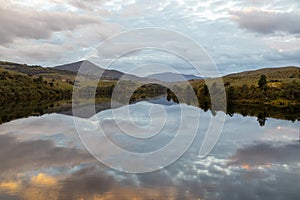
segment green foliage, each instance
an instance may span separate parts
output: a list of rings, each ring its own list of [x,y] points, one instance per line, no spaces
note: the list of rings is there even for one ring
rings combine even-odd
[[[0,71],[0,102],[23,101],[36,101],[54,99],[62,99],[71,97],[71,90],[58,87],[52,87],[45,81],[44,83],[42,75],[36,78],[29,76],[23,75],[16,73],[15,74],[7,71]]]
[[[284,84],[283,86],[283,90],[281,94],[282,97],[289,100],[294,100],[298,102],[300,101],[300,82],[293,81],[292,83]]]

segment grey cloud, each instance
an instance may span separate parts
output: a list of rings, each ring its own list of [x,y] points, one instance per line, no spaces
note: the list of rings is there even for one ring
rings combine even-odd
[[[0,173],[7,172],[5,171],[23,168],[38,167],[45,167],[61,165],[66,164],[74,164],[93,160],[91,156],[88,153],[77,150],[78,149],[70,148],[56,147],[51,141],[47,140],[40,140],[34,141],[20,142],[15,138],[11,136],[5,135],[0,135],[0,158],[1,162],[0,169]]]
[[[62,188],[60,192],[59,199],[74,199],[79,196],[97,194],[101,194],[110,190],[115,187],[116,187],[116,182],[113,177],[108,175],[94,166],[95,167],[92,167],[84,168],[72,174],[67,178],[61,182],[62,186]]]
[[[297,13],[285,13],[271,12],[267,12],[256,10],[252,10],[250,11],[235,11],[229,12],[234,16],[232,20],[236,21],[240,28],[242,28],[259,33],[264,34],[270,34],[278,32],[286,32],[292,34],[300,34],[300,15]]]
[[[284,199],[295,200],[299,198],[299,188],[297,185],[299,178],[295,173],[285,173],[279,170],[275,170],[269,175],[277,181],[270,181],[270,179],[267,179],[268,175],[263,172],[258,173],[248,172],[242,172],[239,177],[225,177],[219,181],[218,187],[219,191],[218,199],[239,200],[241,199],[246,200],[258,199],[262,200],[269,199],[279,200]],[[243,181],[238,181],[240,179]]]
[[[0,39],[0,44],[4,44],[12,42],[17,38],[38,39],[45,39],[50,37],[53,32],[58,32],[68,30],[74,30],[80,26],[91,24],[101,24],[102,20],[98,17],[90,16],[74,13],[68,12],[64,13],[54,12],[40,12],[31,10],[27,10],[21,11],[22,10],[0,8],[0,26],[2,27],[0,31],[1,38]]]
[[[176,193],[175,199],[248,199],[297,199],[298,189],[296,185],[298,179],[297,172],[292,170],[288,173],[280,168],[276,168],[265,171],[250,170],[234,171],[229,175],[223,173],[219,173],[213,166],[220,166],[216,162],[210,165],[200,166],[193,168],[189,165],[192,159],[183,157],[175,163],[167,168],[156,172],[136,175],[137,180],[125,173],[118,173],[116,177],[123,177],[117,180],[115,176],[110,176],[100,168],[96,167],[87,167],[75,172],[70,176],[61,182],[62,186],[60,199],[73,199],[79,195],[99,194],[100,195],[110,191],[114,196],[125,195],[124,191],[120,192],[120,188],[126,188],[135,192],[134,194],[138,196],[140,195],[142,199],[149,199],[146,193],[137,193],[137,191],[143,191],[144,188],[153,188],[157,191],[161,190],[168,197],[168,187],[173,188]],[[206,169],[214,175],[203,173],[199,174],[196,170],[204,170]],[[166,197],[160,194],[155,199],[165,199]],[[269,177],[275,177],[275,180],[281,181],[274,181]],[[121,199],[127,199],[125,196]]]
[[[299,157],[300,145],[298,144],[290,144],[283,146],[274,146],[270,144],[262,143],[263,144],[258,144],[251,146],[246,147],[242,149],[237,150],[237,152],[231,158],[231,162],[230,160],[229,165],[238,165],[247,164],[251,166],[265,165],[267,164],[278,163],[276,164],[282,163],[287,164],[300,162],[300,155]]]
[[[91,24],[73,31],[67,31],[60,33],[58,37],[54,38],[52,37],[49,41],[45,42],[41,42],[37,40],[18,39],[11,45],[1,46],[1,37],[0,40],[0,55],[2,56],[2,60],[9,60],[22,63],[33,64],[37,64],[45,66],[50,66],[73,62],[75,61],[84,59],[84,55],[88,54],[90,50],[89,48],[102,41],[109,36],[121,31],[121,27],[117,24],[109,23],[103,23],[101,24]]]
[[[214,167],[217,163],[211,165],[199,166],[196,168],[191,168],[191,158],[183,159],[178,161],[171,166],[165,169],[156,172],[136,175],[137,182],[130,175],[123,173],[117,173],[117,177],[108,175],[103,167],[90,167],[84,168],[72,174],[64,180],[59,183],[63,186],[61,187],[59,199],[73,199],[79,196],[87,196],[92,194],[101,195],[107,193],[112,193],[115,199],[126,199],[124,188],[132,191],[134,195],[139,196],[143,199],[150,199],[146,193],[137,193],[137,191],[143,191],[144,188],[151,188],[162,192],[155,197],[158,199],[166,199],[168,194],[168,187],[173,188],[176,193],[175,199],[195,199],[199,198],[208,199],[253,199],[255,194],[257,199],[297,199],[298,189],[296,185],[298,178],[297,171],[290,170],[288,173],[280,168],[271,169],[267,171],[245,170],[232,172],[229,176],[222,173],[218,174]],[[214,174],[213,176],[205,173],[201,174],[197,173],[197,169],[206,169]],[[275,177],[276,181],[271,180],[270,177]],[[259,182],[262,184],[257,184]]]
[[[140,186],[145,187],[159,186],[161,187],[174,185],[174,183],[172,179],[172,177],[168,177],[171,175],[165,173],[165,171],[163,170],[152,173],[140,174],[137,175],[140,185]]]

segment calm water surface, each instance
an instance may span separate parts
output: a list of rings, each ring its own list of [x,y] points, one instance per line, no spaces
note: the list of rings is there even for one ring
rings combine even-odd
[[[0,199],[161,199],[245,199],[300,199],[300,162],[299,121],[294,122],[269,118],[264,126],[260,126],[256,117],[244,117],[235,113],[232,117],[227,116],[222,134],[213,150],[205,159],[201,159],[197,155],[207,129],[211,114],[200,109],[184,105],[185,109],[191,109],[190,115],[181,117],[192,117],[192,112],[201,112],[200,124],[195,141],[185,154],[173,164],[159,171],[143,174],[130,174],[114,170],[105,166],[92,157],[85,149],[78,138],[75,128],[73,117],[56,113],[16,120],[0,125]],[[162,106],[166,111],[169,121],[161,133],[147,141],[139,140],[133,140],[120,132],[112,121],[114,117],[111,110],[102,111],[96,116],[112,141],[126,150],[138,152],[146,152],[161,148],[173,138],[181,116],[179,105],[158,105],[162,102],[158,100],[150,102],[139,102],[130,106],[132,117],[136,124],[147,125],[150,119],[147,110],[152,107]],[[88,124],[85,129],[92,130],[92,124]],[[186,123],[186,131],[188,135],[190,131]],[[102,141],[95,141],[100,145]]]

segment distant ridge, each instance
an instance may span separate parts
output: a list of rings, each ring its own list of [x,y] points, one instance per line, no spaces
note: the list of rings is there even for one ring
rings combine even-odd
[[[127,80],[137,80],[141,81],[146,79],[133,75],[124,73],[116,70],[112,70],[104,69],[87,60],[82,60],[84,61],[80,61],[72,63],[61,65],[53,67],[55,69],[61,70],[70,71],[77,73],[82,65],[83,68],[80,71],[80,73],[88,75],[95,75],[101,73],[101,79],[110,80],[118,80],[122,78],[122,79]]]
[[[195,80],[201,80],[204,78],[197,76],[194,75],[180,74],[169,72],[163,72],[165,73],[160,73],[154,74],[147,76],[146,77],[150,79],[154,79],[166,82],[176,82],[180,81]]]
[[[62,79],[73,79],[82,64],[84,63],[84,68],[86,73],[90,74],[97,70],[103,72],[103,79],[114,80],[118,80],[122,77],[123,79],[130,80],[134,80],[146,82],[156,80],[168,82],[176,82],[183,79],[190,80],[197,82],[203,80],[203,78],[194,75],[178,74],[169,72],[157,74],[150,75],[145,77],[139,77],[134,75],[128,74],[115,70],[105,70],[99,67],[91,62],[87,61],[80,61],[72,63],[61,65],[54,67],[43,67],[39,65],[32,65],[22,64],[6,61],[0,61],[0,70],[7,70],[29,75],[37,76],[41,75],[46,77],[50,77],[56,79],[58,75]],[[263,68],[255,70],[233,73],[226,75],[222,76],[224,82],[228,82],[240,84],[246,84],[255,82],[259,79],[260,75],[265,74],[270,81],[274,81],[283,79],[296,80],[300,80],[300,67],[294,66],[287,66],[285,67]]]
[[[53,67],[54,69],[70,71],[77,73],[82,65],[84,65],[84,70],[80,72],[83,72],[87,74],[95,74],[95,72],[101,72],[102,74],[103,79],[113,80],[117,80],[124,76],[124,73],[116,70],[106,70],[96,65],[89,61],[85,60],[84,61],[80,61],[72,63],[57,66]],[[153,80],[154,79],[159,81],[170,82],[174,82],[190,80],[200,80],[204,78],[196,76],[195,75],[179,74],[174,73],[170,72],[166,72],[164,73],[160,73],[154,74],[144,77],[139,77],[134,75],[128,74],[127,74],[122,78],[133,80],[144,80],[149,79]]]

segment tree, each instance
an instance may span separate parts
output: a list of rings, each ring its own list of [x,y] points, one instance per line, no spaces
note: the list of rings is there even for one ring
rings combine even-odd
[[[236,94],[235,90],[233,86],[230,86],[227,90],[227,101],[230,103],[234,100],[236,99]]]
[[[267,79],[265,75],[264,74],[262,75],[261,76],[259,80],[258,83],[260,89],[265,90],[267,89]]]

